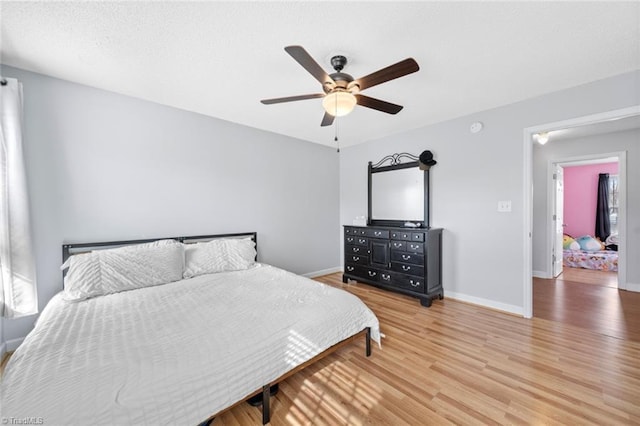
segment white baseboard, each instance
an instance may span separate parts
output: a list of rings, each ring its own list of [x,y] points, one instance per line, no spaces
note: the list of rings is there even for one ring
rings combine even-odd
[[[640,284],[636,283],[631,283],[627,282],[625,288],[627,291],[640,292]]]
[[[325,275],[331,274],[337,272],[341,272],[343,268],[339,267],[335,267],[331,268],[318,271],[303,274],[301,275],[309,278],[313,278]]]
[[[21,338],[13,339],[5,341],[6,346],[6,350],[7,352],[14,351],[19,347],[24,340],[24,337]]]
[[[464,294],[448,291],[445,288],[444,293],[445,298],[449,298],[473,304],[498,310],[510,313],[521,316],[525,315],[523,307],[498,302]]]
[[[545,279],[549,279],[550,278],[547,272],[543,271],[537,271],[533,270],[532,273],[533,277]]]

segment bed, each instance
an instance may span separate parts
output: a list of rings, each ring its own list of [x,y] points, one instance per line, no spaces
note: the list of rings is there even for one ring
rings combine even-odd
[[[350,293],[294,274],[270,265],[253,262],[245,269],[201,274],[167,283],[114,292],[80,300],[67,300],[69,277],[77,277],[70,267],[65,280],[65,289],[52,298],[41,314],[35,327],[9,360],[0,386],[3,418],[35,418],[46,424],[205,424],[222,412],[254,395],[262,395],[263,423],[269,422],[269,390],[274,384],[339,347],[361,336],[365,339],[366,355],[370,355],[370,339],[380,343],[379,323],[375,315],[360,299]],[[183,243],[186,272],[189,257],[186,253],[192,243],[205,244],[249,237],[255,246],[256,233],[166,239]],[[66,244],[63,248],[66,257],[74,251],[91,249],[90,255],[100,256],[103,249],[149,243],[153,240],[134,240],[114,243]],[[130,281],[135,284],[154,271]]]
[[[573,250],[565,249],[563,252],[563,265],[569,267],[580,268],[604,271],[618,271],[618,252],[611,250],[588,251],[582,250]]]

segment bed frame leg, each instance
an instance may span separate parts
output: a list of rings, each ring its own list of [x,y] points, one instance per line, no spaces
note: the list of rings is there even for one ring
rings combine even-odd
[[[368,358],[371,354],[371,331],[370,327],[368,327],[366,333],[366,348],[365,353]]]
[[[262,392],[262,418],[263,426],[270,422],[270,385],[264,385]]]

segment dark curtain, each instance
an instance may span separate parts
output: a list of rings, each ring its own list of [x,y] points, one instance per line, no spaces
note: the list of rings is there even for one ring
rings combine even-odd
[[[608,205],[609,195],[609,173],[601,173],[599,176],[598,186],[597,205],[595,229],[595,236],[598,238],[604,243],[610,234],[609,203]]]

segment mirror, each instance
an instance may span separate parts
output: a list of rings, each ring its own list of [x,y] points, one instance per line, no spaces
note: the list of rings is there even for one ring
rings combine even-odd
[[[418,158],[410,154],[402,153],[385,157],[379,162],[374,165],[369,161],[369,194],[368,225],[405,226],[406,221],[413,223],[420,227],[428,227],[428,171],[422,171],[418,166]]]
[[[381,219],[422,222],[424,218],[424,213],[423,172],[416,167],[411,168],[396,170],[392,172],[378,173],[372,175],[372,217]]]

